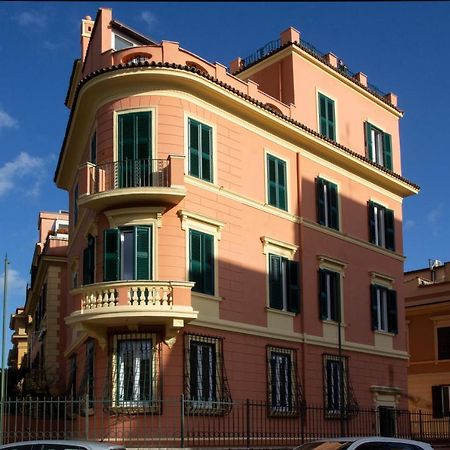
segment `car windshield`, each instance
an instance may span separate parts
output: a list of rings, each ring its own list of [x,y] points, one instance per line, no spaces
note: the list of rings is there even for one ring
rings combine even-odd
[[[298,450],[344,450],[352,443],[344,440],[342,441],[316,441],[304,444],[299,447],[298,446]]]

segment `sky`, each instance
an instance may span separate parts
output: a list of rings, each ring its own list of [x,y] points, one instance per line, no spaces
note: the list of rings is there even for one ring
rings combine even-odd
[[[8,315],[25,303],[25,294],[37,233],[38,211],[68,210],[67,193],[56,188],[53,177],[69,114],[64,102],[74,59],[80,56],[80,20],[89,14],[94,19],[99,7],[112,7],[114,18],[156,41],[171,40],[211,62],[219,62],[227,66],[237,56],[245,57],[280,35],[290,25],[300,31],[302,38],[323,52],[333,51],[353,72],[363,71],[372,83],[385,92],[398,94],[400,108],[406,112],[400,123],[403,176],[422,187],[419,194],[405,199],[403,208],[405,271],[427,267],[429,259],[450,260],[448,224],[450,220],[449,196],[450,142],[444,135],[450,128],[450,34],[447,29],[450,18],[450,2],[207,2],[5,2],[0,1],[0,213],[0,299],[3,299],[4,257],[8,255]]]

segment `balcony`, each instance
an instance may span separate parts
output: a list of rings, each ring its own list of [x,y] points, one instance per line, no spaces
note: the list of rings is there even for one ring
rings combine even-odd
[[[141,325],[164,326],[166,342],[173,340],[179,330],[198,316],[198,311],[194,311],[191,304],[191,289],[194,283],[183,281],[113,281],[93,284],[71,291],[73,297],[79,308],[65,319],[67,324],[80,328],[99,339],[100,343],[106,344],[107,328],[112,327],[137,327]]]
[[[147,159],[118,161],[97,165],[88,163],[81,167],[79,173],[79,193],[78,205],[86,207],[96,211],[102,211],[123,206],[154,205],[172,206],[181,201],[186,196],[186,190],[184,186],[184,156],[170,155],[166,160],[158,159]]]

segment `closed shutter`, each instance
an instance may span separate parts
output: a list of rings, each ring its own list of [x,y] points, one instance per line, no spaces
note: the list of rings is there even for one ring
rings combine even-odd
[[[200,177],[199,147],[200,143],[199,140],[200,128],[200,124],[193,120],[189,119],[189,175],[196,177]]]
[[[153,186],[152,177],[151,148],[151,116],[149,112],[143,112],[141,113],[137,113],[135,117],[135,128],[136,132],[135,143],[135,174],[135,186]]]
[[[328,320],[328,310],[327,305],[328,301],[327,294],[327,271],[323,269],[319,269],[319,312],[319,316],[321,320]]]
[[[119,229],[108,229],[104,231],[104,281],[114,281],[119,279],[120,256],[119,249],[120,251],[119,233]]]
[[[373,144],[372,140],[372,136],[371,132],[372,128],[371,124],[369,122],[365,122],[364,128],[365,132],[365,141],[366,155],[369,160],[374,161],[374,159],[372,153],[372,148]]]
[[[118,116],[119,138],[119,186],[121,188],[134,186],[133,171],[133,165],[135,157],[134,154],[134,123],[133,114],[123,114]]]
[[[323,136],[328,136],[327,129],[327,110],[326,97],[321,94],[319,94],[319,106],[320,128],[320,134],[325,135]]]
[[[212,235],[202,233],[202,262],[203,284],[203,293],[207,294],[214,295],[214,239]]]
[[[283,309],[283,296],[282,273],[282,258],[277,255],[269,254],[269,303],[271,308],[279,309]]]
[[[336,139],[335,126],[335,112],[334,101],[330,99],[327,99],[327,105],[328,127],[328,131],[327,135],[329,139],[335,140]]]
[[[377,296],[377,287],[374,285],[370,285],[371,311],[371,324],[372,330],[377,330],[378,328],[378,317]]]
[[[150,227],[136,227],[135,231],[136,253],[136,266],[135,268],[136,280],[147,280],[151,279],[150,273],[151,261],[151,238]]]
[[[189,280],[195,282],[195,286],[191,290],[199,292],[203,292],[202,268],[201,251],[201,233],[194,230],[190,230],[190,234],[189,236],[190,240],[189,244],[190,248],[189,257]]]
[[[371,200],[368,203],[368,214],[369,234],[369,241],[372,243],[376,244],[376,228],[375,215],[374,204]]]
[[[299,278],[299,263],[296,261],[286,261],[287,268],[287,272],[286,277],[288,285],[287,286],[287,296],[288,294],[287,303],[287,310],[295,313],[299,313],[300,309],[300,301]]]
[[[330,222],[329,226],[334,229],[339,230],[339,221],[338,198],[338,189],[336,184],[330,182],[328,183],[329,205],[329,212]]]
[[[280,209],[287,210],[286,179],[286,166],[285,161],[277,160],[277,189],[278,205],[277,205]]]
[[[268,154],[267,159],[268,181],[268,198],[269,204],[273,206],[277,206],[277,177],[276,173],[277,171],[276,162],[275,158]]]
[[[212,131],[211,127],[202,124],[201,127],[201,177],[203,180],[211,182],[212,180]]]
[[[443,405],[442,398],[442,386],[432,386],[432,407],[433,417],[436,418],[440,418],[444,417]]]
[[[388,331],[397,334],[398,332],[398,325],[397,302],[397,295],[396,291],[392,290],[388,290],[387,303],[388,301]]]
[[[383,147],[384,153],[384,164],[386,168],[392,170],[393,165],[392,164],[391,135],[387,133],[383,133],[383,143],[384,149]]]
[[[324,180],[320,178],[316,178],[316,186],[317,208],[317,219],[318,223],[322,225],[326,225],[325,205],[326,197],[325,199],[324,189],[324,185],[325,181]]]
[[[394,218],[394,214],[393,210],[385,209],[385,226],[386,238],[385,240],[386,244],[386,248],[393,251],[395,250],[395,239]]]

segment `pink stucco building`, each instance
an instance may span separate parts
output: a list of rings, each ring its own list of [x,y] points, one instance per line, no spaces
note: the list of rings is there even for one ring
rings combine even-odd
[[[392,410],[407,407],[407,358],[403,294],[402,199],[418,192],[418,186],[402,177],[399,124],[402,112],[393,93],[382,94],[368,83],[365,73],[352,74],[334,54],[320,55],[291,27],[249,59],[236,58],[228,69],[220,63],[211,64],[172,41],[154,42],[112,18],[111,9],[100,9],[94,21],[89,16],[82,20],[81,55],[74,63],[66,100],[70,115],[55,175],[56,186],[69,192],[69,233],[66,311],[62,353],[67,361],[63,372],[68,392],[109,399],[112,408],[158,408],[158,401],[185,395],[192,409],[214,415],[226,401],[248,398],[267,401],[268,416],[295,416],[301,402],[323,406],[327,420],[337,419],[356,406],[380,408],[380,426],[391,426]]]

